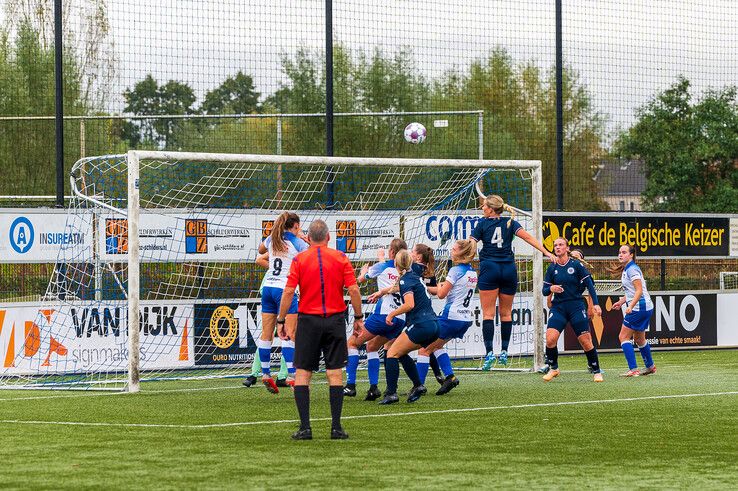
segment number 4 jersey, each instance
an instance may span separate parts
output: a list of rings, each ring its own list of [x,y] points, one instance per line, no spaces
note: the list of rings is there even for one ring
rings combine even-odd
[[[288,249],[287,252],[282,252],[276,253],[272,247],[271,235],[264,240],[264,244],[268,251],[269,269],[266,274],[263,282],[263,286],[284,289],[286,284],[293,258],[299,253],[309,248],[309,245],[304,241],[290,232],[286,232],[283,237]]]
[[[450,269],[445,280],[453,285],[446,298],[446,302],[440,318],[445,319],[463,321],[473,321],[473,312],[471,306],[471,301],[475,290],[477,286],[477,274],[469,264],[459,264]]]
[[[382,261],[371,266],[365,275],[369,278],[376,278],[377,284],[379,290],[393,286],[397,281],[399,275],[393,260]],[[397,308],[402,305],[402,298],[399,293],[389,294],[385,295],[378,300],[375,309],[373,313],[377,315],[383,315],[385,316]],[[404,320],[404,314],[396,317]]]

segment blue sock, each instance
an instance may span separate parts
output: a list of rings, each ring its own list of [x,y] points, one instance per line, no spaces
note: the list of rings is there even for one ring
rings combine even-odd
[[[429,367],[429,356],[418,355],[416,360],[416,364],[420,382],[422,384],[424,384],[426,379]]]
[[[631,341],[626,341],[621,344],[621,347],[626,359],[628,366],[630,370],[634,370],[637,368],[637,364],[634,350],[633,345]]]
[[[295,373],[295,369],[293,363],[295,350],[293,341],[282,341],[282,355],[287,368],[288,376],[294,378]]]
[[[435,351],[435,354],[443,374],[447,377],[454,374],[449,356],[444,348],[442,348]]]
[[[349,349],[348,361],[346,369],[347,377],[347,384],[355,385],[356,380],[356,376],[359,363],[359,354],[357,349]]]
[[[654,363],[651,352],[650,344],[647,341],[644,346],[639,346],[639,350],[645,366],[646,368],[650,368],[654,366]]]
[[[380,366],[380,361],[378,352],[367,352],[368,366],[368,376],[370,385],[378,385],[379,374]]]
[[[399,376],[399,360],[396,358],[386,358],[385,361],[386,387],[386,394],[397,394],[397,387]]]
[[[262,374],[269,376],[271,375],[270,371],[271,349],[272,342],[268,340],[263,340],[259,339],[257,342],[259,357],[262,368]]]

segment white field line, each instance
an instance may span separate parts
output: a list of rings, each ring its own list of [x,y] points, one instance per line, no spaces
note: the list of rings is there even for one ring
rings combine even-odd
[[[603,404],[657,400],[738,395],[738,391],[700,393],[665,395],[610,399],[569,401],[480,407],[437,410],[415,411],[363,415],[343,416],[343,420],[397,417],[438,414],[449,414],[514,409],[519,409],[598,404]],[[65,426],[106,427],[184,429],[212,429],[232,427],[243,427],[261,425],[288,424],[295,424],[301,422],[297,419],[284,419],[282,420],[269,420],[195,425],[173,424],[119,423],[99,422],[47,421],[31,420],[0,420],[0,424],[11,425],[42,425]],[[330,421],[331,417],[313,418],[312,421]]]
[[[16,401],[54,399],[111,396],[120,396],[131,395],[126,392],[111,392],[95,391],[94,389],[89,392],[69,391],[73,393],[61,394],[15,397],[0,397],[0,403]],[[144,389],[141,393],[146,394],[181,393],[207,391],[234,390],[248,390],[239,383],[235,385],[207,387],[150,390]],[[460,376],[464,378],[473,376],[496,377],[503,373],[507,376],[522,375],[539,375],[531,372],[509,371],[497,371],[485,372],[480,371],[463,371]],[[690,368],[692,365],[681,365],[662,364],[658,365],[660,371],[672,368]],[[704,367],[724,367],[737,366],[738,363],[705,364]],[[617,372],[627,369],[626,365],[622,367],[603,369],[603,373],[607,375],[612,372]],[[564,370],[567,373],[588,373],[587,369]],[[322,380],[313,380],[310,385],[326,385],[328,381]],[[357,378],[357,383],[368,382],[368,379]],[[253,389],[261,388],[261,384],[258,380]],[[428,373],[429,380],[433,380],[432,374]],[[25,391],[19,388],[18,392]],[[58,388],[53,392],[59,392]],[[0,395],[4,395],[1,390]]]

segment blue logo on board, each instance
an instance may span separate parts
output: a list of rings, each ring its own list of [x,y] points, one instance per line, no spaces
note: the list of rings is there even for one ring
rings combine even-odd
[[[12,223],[10,227],[9,237],[11,246],[17,253],[22,254],[28,252],[33,244],[34,238],[34,228],[30,221],[25,217],[17,217]]]

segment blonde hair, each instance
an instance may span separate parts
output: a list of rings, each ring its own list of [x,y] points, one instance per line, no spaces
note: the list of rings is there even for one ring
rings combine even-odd
[[[396,253],[394,261],[396,270],[398,270],[399,276],[401,276],[411,270],[413,262],[412,258],[407,250],[408,249],[401,249]]]
[[[283,238],[284,233],[292,228],[295,224],[299,224],[300,220],[298,215],[292,212],[284,212],[275,220],[270,234],[271,238],[272,248],[275,253],[285,253],[288,251],[288,247]]]
[[[507,226],[510,227],[513,219],[515,219],[515,210],[505,202],[501,196],[495,194],[493,195],[487,195],[484,199],[484,204],[491,209],[498,215],[501,215],[504,211],[508,211],[511,215],[511,218],[508,222]]]
[[[471,263],[476,255],[476,242],[466,239],[456,240],[456,244],[458,245],[458,262],[464,264]]]

